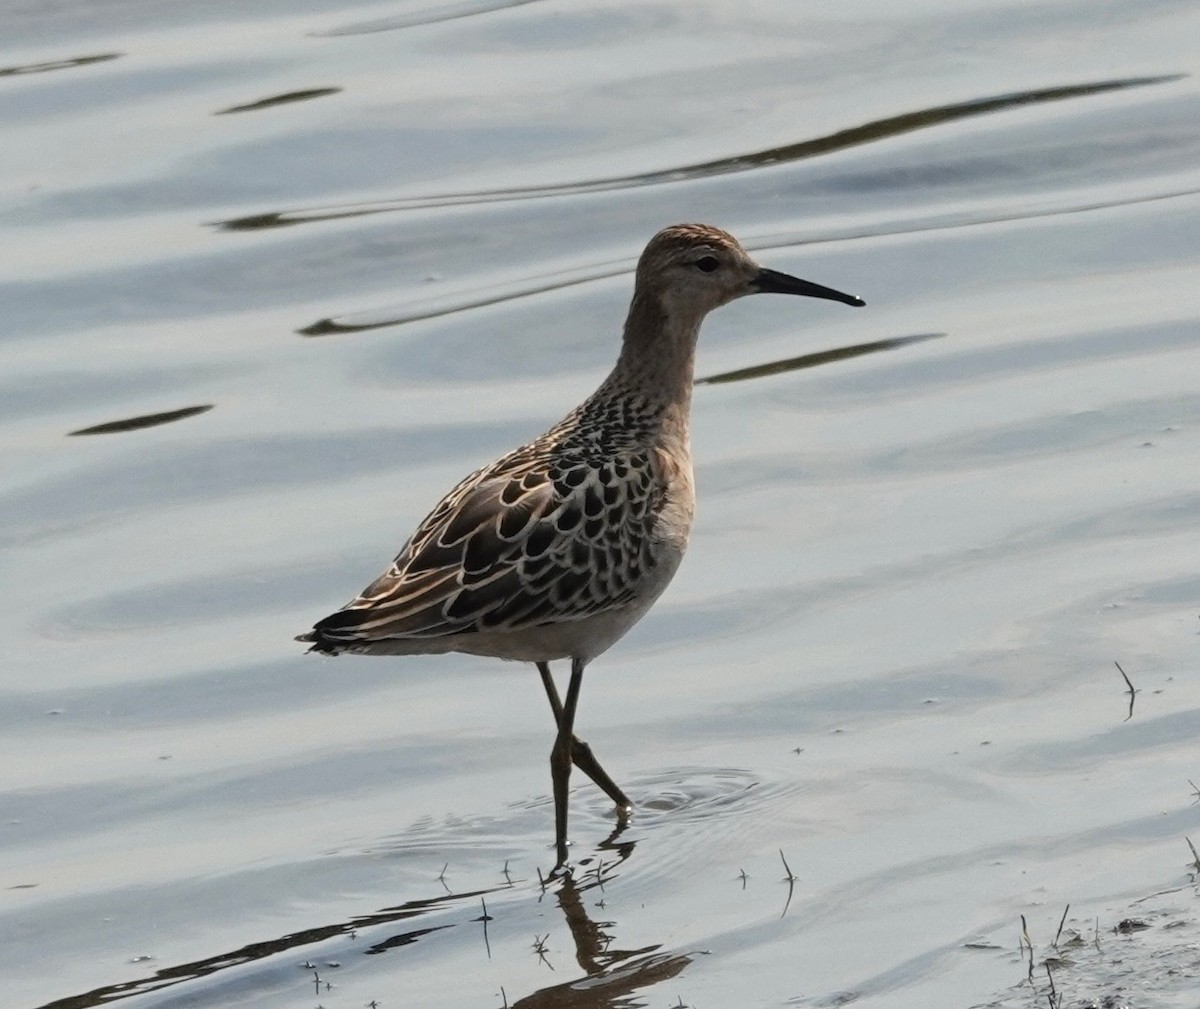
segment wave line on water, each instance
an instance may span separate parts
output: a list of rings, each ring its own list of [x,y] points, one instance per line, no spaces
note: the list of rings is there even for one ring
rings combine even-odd
[[[451,294],[389,314],[387,309],[321,318],[295,331],[299,336],[314,337],[362,332],[441,317],[620,276],[633,270],[635,260],[631,258],[617,266],[611,261],[587,268],[536,275],[505,285],[497,285]],[[758,252],[837,242],[900,236],[1105,210],[1199,195],[1199,188],[1177,190],[1024,211],[942,215],[924,221],[908,219],[878,227],[813,236],[792,232],[780,233],[743,242],[746,248]]]
[[[30,64],[8,66],[0,68],[0,77],[17,76],[76,68],[116,59],[126,54],[118,52],[106,53],[59,59]]]
[[[404,904],[325,925],[317,925],[272,939],[253,942],[231,951],[159,969],[152,975],[135,980],[115,983],[43,1004],[36,1009],[89,1009],[133,996],[142,995],[208,976],[218,972],[317,944],[339,936],[355,936],[359,931],[448,909],[463,902],[473,903],[477,898],[509,889],[508,884],[483,889],[409,901]],[[390,939],[391,946],[411,944],[427,934],[456,926],[456,921],[411,931]],[[363,952],[385,952],[381,942]]]
[[[210,226],[226,231],[249,231],[422,209],[549,198],[658,185],[732,174],[799,161],[891,138],[954,121],[1026,106],[1181,80],[1186,74],[1174,74],[1152,77],[1130,78],[1009,93],[905,113],[855,126],[817,138],[705,162],[636,174],[538,186],[513,187],[409,197],[390,200],[319,208],[273,211],[215,222]]]
[[[68,432],[68,436],[75,436],[120,433],[166,424],[208,412],[214,408],[214,404],[202,404],[169,411],[132,417],[98,424]]]
[[[768,377],[788,372],[805,369],[882,351],[891,350],[932,339],[943,338],[948,334],[937,332],[931,332],[889,338],[829,349],[715,374],[695,379],[695,384],[723,384],[757,378]]]
[[[314,99],[340,93],[343,89],[337,86],[329,86],[293,91],[274,95],[248,103],[232,106],[216,111],[213,115],[222,115],[261,110],[287,104]]]
[[[355,23],[323,31],[309,33],[311,38],[333,38],[376,33],[445,22],[494,12],[533,3],[538,0],[461,0],[461,2],[444,4],[398,15]]]

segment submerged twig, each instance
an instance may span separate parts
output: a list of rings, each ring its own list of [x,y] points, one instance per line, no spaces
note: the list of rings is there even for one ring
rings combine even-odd
[[[1194,861],[1193,863],[1195,866],[1198,873],[1200,873],[1200,854],[1198,854],[1195,846],[1188,837],[1184,836],[1192,853]]]
[[[1114,661],[1114,664],[1122,676],[1127,686],[1127,691],[1130,697],[1128,713],[1124,721],[1128,721],[1132,718],[1135,698],[1138,691],[1134,687],[1129,678],[1119,663]]]
[[[544,936],[540,937],[535,934],[533,949],[538,955],[539,961],[545,963],[547,967],[553,971],[554,969],[552,965],[546,957],[546,943],[550,934],[548,933]]]
[[[794,883],[798,879],[792,872],[781,849],[779,851],[782,863],[785,869],[786,875],[784,878],[786,881]]]
[[[1068,903],[1065,908],[1062,916],[1054,939],[1051,945],[1057,948],[1058,941],[1065,923],[1066,918],[1070,908],[1070,904]]]
[[[1021,925],[1021,935],[1029,955],[1027,976],[1031,986],[1033,983],[1034,953],[1032,943],[1029,937],[1026,919],[1023,913],[1020,915]]]
[[[1048,1000],[1049,1009],[1060,1009],[1061,1003],[1061,999],[1057,992],[1049,963],[1047,961],[1045,968],[1050,988],[1047,998]]]
[[[781,913],[781,918],[785,916],[793,896],[795,883],[798,877],[792,872],[781,849],[778,850],[786,873],[784,881],[788,882],[789,888],[788,895],[782,912]]]
[[[481,895],[482,914],[480,918],[474,919],[482,922],[483,928],[483,935],[488,958],[490,960],[491,956],[490,949],[490,943],[488,933],[488,923],[492,918],[487,911],[485,899]]]

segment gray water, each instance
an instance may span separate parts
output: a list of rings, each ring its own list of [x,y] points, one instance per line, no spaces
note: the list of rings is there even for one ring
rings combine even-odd
[[[0,946],[4,1005],[346,1009],[363,1006],[947,1006],[1047,1004],[1041,964],[1066,905],[1091,957],[1055,971],[1064,1006],[1115,993],[1141,1008],[1200,1005],[1194,945],[1152,945],[1168,924],[1198,919],[1185,837],[1200,837],[1197,646],[1200,642],[1200,10],[1186,2],[732,4],[716,2],[168,3],[0,2],[0,571]],[[729,228],[767,265],[864,296],[866,309],[772,297],[737,302],[706,322],[693,412],[699,511],[689,559],[650,617],[588,670],[578,727],[640,808],[621,833],[602,794],[584,782],[572,794],[575,882],[538,884],[553,862],[548,766],[553,723],[533,670],[480,658],[318,659],[290,640],[374,578],[437,496],[470,469],[543,429],[590,391],[612,364],[636,255],[657,227],[689,219]],[[1033,986],[1019,944],[1022,914],[1039,959]],[[1112,935],[1137,906],[1154,928]]]

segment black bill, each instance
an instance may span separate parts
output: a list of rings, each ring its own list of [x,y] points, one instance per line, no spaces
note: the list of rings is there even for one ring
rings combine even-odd
[[[761,268],[754,282],[757,291],[763,293],[774,293],[800,295],[837,301],[851,306],[860,307],[865,305],[864,301],[860,298],[774,270]]]

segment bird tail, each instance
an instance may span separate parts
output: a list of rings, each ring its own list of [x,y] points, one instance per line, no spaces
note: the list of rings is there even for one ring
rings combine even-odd
[[[333,655],[348,651],[359,651],[364,643],[370,636],[361,625],[372,618],[372,611],[368,608],[347,607],[330,614],[315,623],[311,631],[296,637],[297,641],[311,644],[309,651]]]
[[[321,633],[319,627],[314,627],[312,631],[295,637],[293,640],[304,643],[308,643],[312,646],[306,651],[310,653],[315,652],[322,654],[337,655],[342,649],[337,641],[328,638]]]

